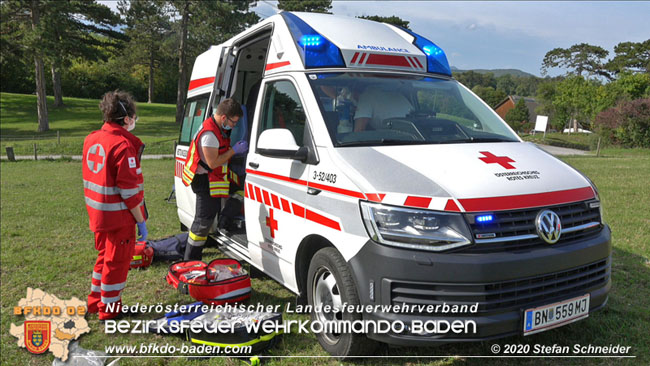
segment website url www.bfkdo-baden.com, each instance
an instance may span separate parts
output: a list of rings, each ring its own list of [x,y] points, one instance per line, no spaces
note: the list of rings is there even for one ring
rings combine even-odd
[[[243,355],[252,353],[252,346],[220,346],[201,344],[184,344],[179,346],[171,344],[145,343],[141,343],[138,345],[108,345],[103,348],[107,354],[116,356],[127,355],[140,355],[144,356],[163,355],[182,355],[186,356],[218,354],[229,355]]]

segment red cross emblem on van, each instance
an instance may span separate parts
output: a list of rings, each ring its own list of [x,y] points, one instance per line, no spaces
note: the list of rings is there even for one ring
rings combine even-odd
[[[496,156],[489,152],[481,151],[483,152],[479,152],[485,156],[478,158],[487,164],[491,164],[495,163],[500,165],[506,169],[515,169],[515,166],[508,164],[516,162],[510,158],[506,156]]]

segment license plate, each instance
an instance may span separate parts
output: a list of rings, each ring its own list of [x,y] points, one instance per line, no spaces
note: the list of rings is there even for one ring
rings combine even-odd
[[[552,304],[525,310],[524,315],[524,327],[523,331],[524,335],[528,335],[565,325],[578,320],[588,317],[590,296],[591,295],[587,294],[582,296],[566,300]]]

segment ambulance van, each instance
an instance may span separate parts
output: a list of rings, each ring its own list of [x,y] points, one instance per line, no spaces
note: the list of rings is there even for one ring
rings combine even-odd
[[[597,189],[587,177],[534,145],[523,141],[487,104],[453,78],[445,53],[431,41],[411,31],[383,23],[324,14],[280,12],[197,57],[193,68],[176,155],[175,190],[181,227],[190,228],[195,210],[195,194],[182,181],[184,163],[192,137],[222,99],[232,97],[241,103],[246,112],[231,134],[231,144],[246,139],[251,149],[243,156],[234,156],[229,169],[238,173],[239,182],[231,181],[232,198],[244,204],[225,227],[215,223],[212,238],[226,254],[249,263],[297,295],[298,303],[308,305],[313,320],[399,324],[388,331],[373,329],[366,334],[331,329],[316,335],[321,345],[334,356],[369,355],[379,343],[410,346],[459,341],[476,341],[540,332],[586,318],[606,304],[611,284],[610,228],[604,223]],[[461,330],[444,324],[469,324]]]

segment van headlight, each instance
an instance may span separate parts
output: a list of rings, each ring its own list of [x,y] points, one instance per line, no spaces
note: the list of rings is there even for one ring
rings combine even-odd
[[[360,205],[365,226],[371,239],[379,243],[398,247],[434,251],[442,251],[471,244],[469,238],[469,230],[461,214],[439,212],[391,206],[361,201]]]

